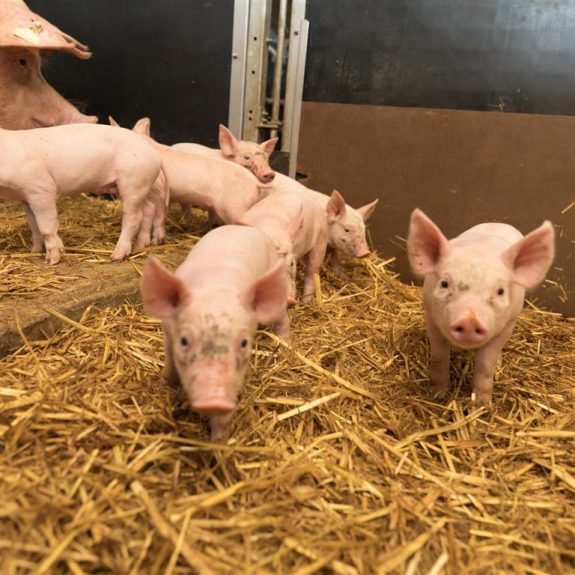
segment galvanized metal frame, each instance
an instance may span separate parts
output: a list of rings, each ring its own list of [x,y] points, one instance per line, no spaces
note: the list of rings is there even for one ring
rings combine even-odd
[[[269,35],[273,0],[236,0],[234,4],[234,25],[228,126],[237,137],[252,141],[261,141],[281,132],[281,151],[290,154],[290,175],[295,177],[295,165],[296,161],[309,23],[304,19],[306,0],[279,0],[277,55],[274,71],[273,90],[267,101],[271,103],[271,114],[266,111],[266,90]],[[281,89],[283,72],[283,57],[287,28],[289,44],[285,95],[281,114]],[[291,9],[290,23],[287,27],[288,1]]]

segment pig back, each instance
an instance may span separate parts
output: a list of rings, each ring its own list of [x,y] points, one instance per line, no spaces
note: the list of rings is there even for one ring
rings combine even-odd
[[[482,223],[471,228],[449,241],[450,245],[458,249],[463,249],[482,254],[496,256],[500,255],[515,243],[520,240],[523,236],[517,229],[510,225],[502,223]]]
[[[237,225],[224,225],[209,232],[201,238],[175,273],[193,290],[210,290],[215,285],[223,285],[240,293],[273,266],[278,258],[273,243],[264,233],[253,227]]]
[[[45,174],[55,182],[60,195],[97,191],[116,183],[123,178],[130,179],[134,186],[155,181],[161,167],[161,158],[152,145],[139,135],[126,129],[103,125],[83,124],[72,124],[47,128],[9,132],[3,131],[1,136],[3,143],[13,137],[16,147],[30,159],[24,170],[29,178]]]

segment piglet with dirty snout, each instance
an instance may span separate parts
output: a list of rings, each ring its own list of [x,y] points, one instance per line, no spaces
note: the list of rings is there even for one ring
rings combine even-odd
[[[249,361],[252,344],[258,323],[270,325],[278,336],[289,339],[290,330],[286,304],[287,286],[285,264],[277,255],[273,244],[260,230],[244,226],[226,225],[209,232],[200,239],[181,266],[172,274],[153,257],[147,258],[140,287],[144,306],[148,313],[162,319],[166,360],[165,377],[171,383],[181,382],[193,410],[209,417],[212,441],[223,441],[229,436],[233,415]]]
[[[0,130],[0,148],[2,152],[0,167],[0,199],[23,203],[33,238],[32,252],[41,252],[45,247],[47,264],[56,264],[60,260],[63,244],[58,235],[57,197],[90,192],[101,192],[116,191],[122,200],[122,230],[111,258],[120,261],[131,252],[132,241],[139,228],[144,206],[154,192],[154,184],[161,170],[161,158],[150,143],[131,131],[110,126],[89,124],[72,124],[60,126],[25,130]]]
[[[543,280],[554,258],[554,229],[548,220],[525,237],[514,227],[501,223],[487,223],[476,225],[455,238],[448,240],[434,223],[420,210],[416,208],[411,217],[407,247],[410,264],[414,274],[424,278],[423,297],[426,327],[430,342],[430,379],[432,390],[436,396],[444,396],[449,386],[450,346],[477,350],[473,381],[473,390],[479,403],[487,406],[491,402],[494,376],[499,361],[502,348],[511,336],[516,320],[522,309],[526,290],[534,287]]]

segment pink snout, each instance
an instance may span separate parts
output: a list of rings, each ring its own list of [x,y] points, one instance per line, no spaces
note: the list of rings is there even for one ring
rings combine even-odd
[[[231,412],[235,409],[236,405],[232,402],[223,398],[206,398],[192,404],[192,410],[198,413],[206,416],[221,415]]]
[[[480,345],[486,341],[488,334],[488,329],[472,312],[465,317],[460,318],[453,322],[449,327],[449,332],[453,341],[463,346],[476,346]]]
[[[355,257],[359,258],[363,258],[369,255],[370,251],[367,245],[368,244],[363,243],[355,247],[355,254],[354,252]]]
[[[269,183],[273,181],[275,177],[275,172],[272,170],[267,170],[263,171],[260,171],[257,175],[258,179],[263,183]]]

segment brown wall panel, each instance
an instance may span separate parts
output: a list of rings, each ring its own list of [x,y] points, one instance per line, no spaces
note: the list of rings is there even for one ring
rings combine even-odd
[[[298,170],[308,176],[307,186],[328,193],[334,188],[340,191],[351,205],[360,206],[379,196],[380,202],[370,221],[370,232],[377,252],[382,258],[396,257],[395,268],[405,281],[413,281],[406,261],[404,241],[411,211],[416,207],[422,208],[450,238],[479,222],[496,221],[508,223],[526,233],[548,219],[555,225],[558,236],[556,261],[544,285],[536,290],[532,296],[539,304],[571,316],[575,315],[575,268],[573,264],[575,241],[575,207],[568,208],[575,199],[575,117],[514,114],[304,102],[302,113],[298,165]]]

